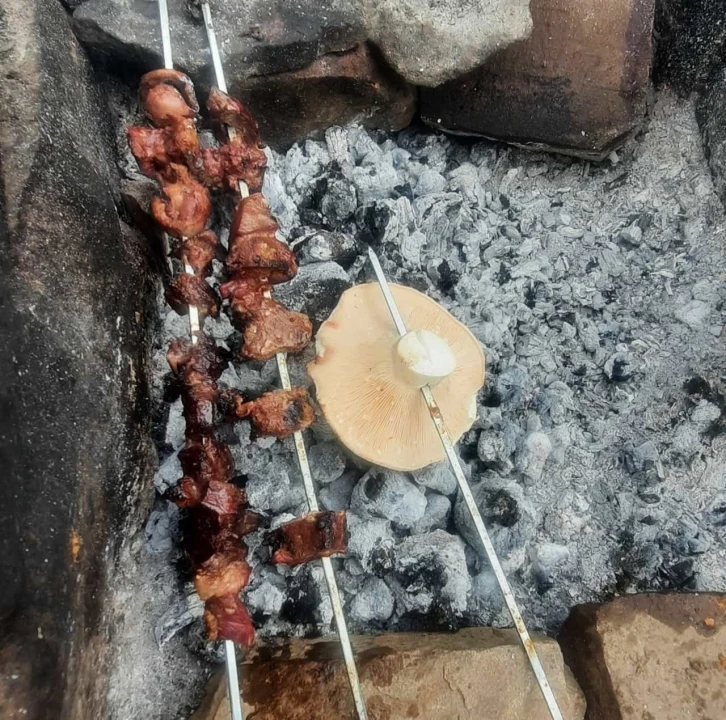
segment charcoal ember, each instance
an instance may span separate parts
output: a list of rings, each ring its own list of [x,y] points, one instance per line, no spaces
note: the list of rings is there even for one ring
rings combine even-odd
[[[524,561],[524,549],[535,534],[535,512],[519,484],[507,481],[495,473],[487,473],[482,480],[472,485],[472,493],[497,552],[505,567],[520,567]],[[465,540],[482,555],[484,551],[467,507],[460,492],[454,504],[454,524]]]
[[[267,617],[279,615],[285,596],[285,583],[283,578],[276,574],[268,573],[260,584],[245,593],[245,600],[247,605],[255,616],[261,615]]]
[[[532,553],[532,572],[538,593],[543,594],[552,588],[568,571],[572,571],[574,567],[573,559],[568,548],[564,546],[552,543],[546,543],[536,547]]]
[[[298,480],[298,469],[293,467],[294,460],[290,457],[272,456],[267,452],[263,452],[248,450],[246,454],[259,454],[259,462],[254,464],[249,471],[246,490],[250,506],[261,512],[268,512],[275,514],[300,506],[304,500],[303,490]]]
[[[429,493],[427,496],[427,502],[426,509],[422,518],[415,523],[411,529],[412,534],[416,535],[428,533],[437,529],[445,529],[448,523],[452,507],[451,501],[446,496],[435,493]]]
[[[631,354],[624,352],[617,352],[608,359],[603,367],[603,371],[608,380],[615,382],[625,382],[631,379],[636,371],[636,365]]]
[[[350,279],[344,269],[335,262],[329,261],[313,264],[303,265],[296,276],[291,281],[275,287],[275,298],[289,309],[297,312],[301,312],[310,317],[316,327],[328,317],[336,305],[342,293],[351,286]]]
[[[352,183],[340,174],[328,180],[326,192],[321,201],[320,207],[325,224],[332,228],[338,228],[352,217],[358,205],[358,201],[356,189]]]
[[[351,619],[362,624],[381,622],[388,620],[394,612],[394,596],[384,581],[380,578],[372,577],[366,580],[357,588],[349,605],[349,611]]]
[[[550,455],[552,449],[552,445],[549,437],[546,433],[539,431],[534,431],[526,434],[522,440],[520,445],[515,455],[515,464],[518,470],[530,481],[538,481],[542,476],[545,465]]]
[[[326,485],[338,479],[345,472],[346,462],[345,458],[337,442],[325,442],[312,446],[308,452],[308,457],[312,474],[318,484]]]
[[[449,461],[442,461],[412,472],[412,477],[418,484],[442,494],[447,495],[453,494],[457,488],[457,482],[448,462]]]
[[[356,559],[367,572],[374,572],[374,567],[380,564],[381,559],[386,556],[390,556],[393,545],[393,535],[390,522],[383,519],[361,517],[354,512],[347,512],[347,522],[349,535],[348,556]],[[384,570],[388,568],[378,568]]]
[[[514,408],[519,408],[523,407],[530,402],[534,391],[534,383],[527,368],[518,364],[514,364],[503,370],[496,378],[494,382],[494,388],[501,404],[507,407]]]
[[[373,469],[361,479],[353,492],[350,508],[361,516],[384,518],[404,528],[409,528],[424,515],[426,507],[426,496],[404,474],[393,471]]]
[[[360,473],[356,471],[350,471],[345,473],[329,484],[322,487],[319,492],[319,498],[322,505],[328,510],[344,510],[350,508],[352,494],[360,478]]]
[[[436,530],[427,534],[404,539],[395,548],[395,561],[392,575],[395,580],[393,587],[397,605],[402,613],[430,613],[434,604],[454,615],[460,615],[466,610],[467,598],[471,585],[464,552],[464,543],[458,538],[442,530]]]
[[[298,254],[300,265],[333,261],[347,269],[358,255],[359,249],[355,237],[349,234],[339,231],[334,232],[323,230],[313,230],[297,239],[295,246]]]

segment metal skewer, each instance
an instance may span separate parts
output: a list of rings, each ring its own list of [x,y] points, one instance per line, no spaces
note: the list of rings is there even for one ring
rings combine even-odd
[[[440,410],[429,386],[425,385],[421,391],[444,448],[445,452],[486,553],[487,558],[493,570],[511,616],[551,716],[553,720],[564,720],[533,642],[528,632],[487,530],[477,506]],[[406,326],[394,299],[377,255],[370,247],[368,254],[386,303],[398,332],[402,336],[407,333]]]
[[[245,720],[241,704],[241,696],[234,642],[227,640],[224,642],[226,673],[231,715],[232,720]],[[173,60],[167,0],[158,0],[164,63],[165,68],[173,70]],[[194,345],[198,342],[200,331],[200,324],[198,307],[189,305],[189,317],[191,340]],[[183,259],[185,273],[193,275],[195,270]],[[165,248],[168,252],[168,238],[165,232],[164,242]]]
[[[368,716],[360,684],[359,677],[343,611],[342,602],[331,559],[322,557],[322,565],[334,615],[357,715],[360,720],[367,720]],[[302,476],[308,507],[311,512],[317,512],[319,508],[302,432],[298,431],[293,435],[298,462]],[[227,94],[227,87],[210,9],[209,4],[205,1],[201,6],[204,21],[218,88]],[[281,385],[284,390],[290,390],[291,386],[286,355],[278,352],[276,358]],[[250,194],[246,183],[239,181],[239,193],[243,199]],[[236,132],[234,128],[228,126],[227,130],[230,140],[234,139]]]

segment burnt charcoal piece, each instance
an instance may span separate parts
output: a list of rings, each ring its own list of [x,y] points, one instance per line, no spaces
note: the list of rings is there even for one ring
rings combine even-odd
[[[290,248],[276,238],[275,234],[278,228],[276,221],[272,218],[268,204],[260,193],[255,193],[239,201],[230,230],[229,250],[225,264],[231,273],[243,272],[248,276],[273,284],[288,281],[297,274],[297,265],[294,255]]]
[[[281,439],[310,426],[314,420],[314,410],[307,391],[300,386],[289,390],[278,390],[266,393],[256,400],[245,402],[243,396],[233,390],[223,394],[224,412],[226,416],[235,419],[250,418],[253,430],[257,435],[274,437]]]
[[[271,543],[274,550],[272,558],[273,563],[296,565],[332,555],[346,552],[348,540],[345,512],[320,511],[312,513],[283,525],[271,534]]]
[[[249,614],[237,594],[224,595],[226,596],[212,598],[205,604],[204,621],[209,639],[213,641],[222,640],[230,640],[243,647],[251,647],[255,638],[255,632]]]
[[[194,586],[201,600],[228,595],[235,595],[248,584],[251,570],[245,558],[247,553],[246,548],[240,547],[229,547],[215,553],[201,564],[196,571],[194,579]]]
[[[520,511],[516,499],[505,490],[501,489],[493,494],[487,503],[487,516],[490,521],[503,527],[511,527],[519,521],[520,517]]]
[[[190,304],[198,309],[200,317],[218,317],[220,309],[220,301],[215,292],[202,277],[185,273],[181,273],[169,285],[166,292],[167,303],[179,314],[184,315],[188,313]]]

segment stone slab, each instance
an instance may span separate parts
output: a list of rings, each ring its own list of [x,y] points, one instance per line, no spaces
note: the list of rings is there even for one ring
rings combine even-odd
[[[528,39],[513,44],[490,57],[482,67],[436,88],[422,88],[421,93],[421,116],[432,127],[459,134],[485,136],[535,148],[543,148],[592,159],[601,159],[637,128],[644,115],[649,88],[654,0],[532,0],[530,7],[535,27]]]
[[[588,705],[587,720],[721,720],[726,717],[726,594],[644,594],[622,597],[600,606],[590,605],[576,607],[563,627],[560,640],[565,658],[584,690]]]
[[[402,720],[409,717],[418,720],[546,720],[550,717],[515,631],[473,627],[454,634],[432,633],[406,633],[352,638],[370,720]],[[347,720],[355,717],[349,686],[337,643],[319,640],[294,640],[276,648],[262,647],[242,666],[243,694],[246,715],[257,720]],[[566,720],[582,720],[585,708],[580,690],[564,665],[556,641],[536,636],[535,641]],[[228,700],[218,689],[224,680],[218,677],[212,682],[206,704],[192,720],[230,720]]]

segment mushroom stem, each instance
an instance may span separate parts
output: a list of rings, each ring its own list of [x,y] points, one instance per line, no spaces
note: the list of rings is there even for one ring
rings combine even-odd
[[[456,358],[446,341],[432,332],[425,330],[408,332],[397,341],[394,348],[394,367],[398,376],[409,385],[416,388],[420,388],[426,385],[434,386],[456,370]]]

